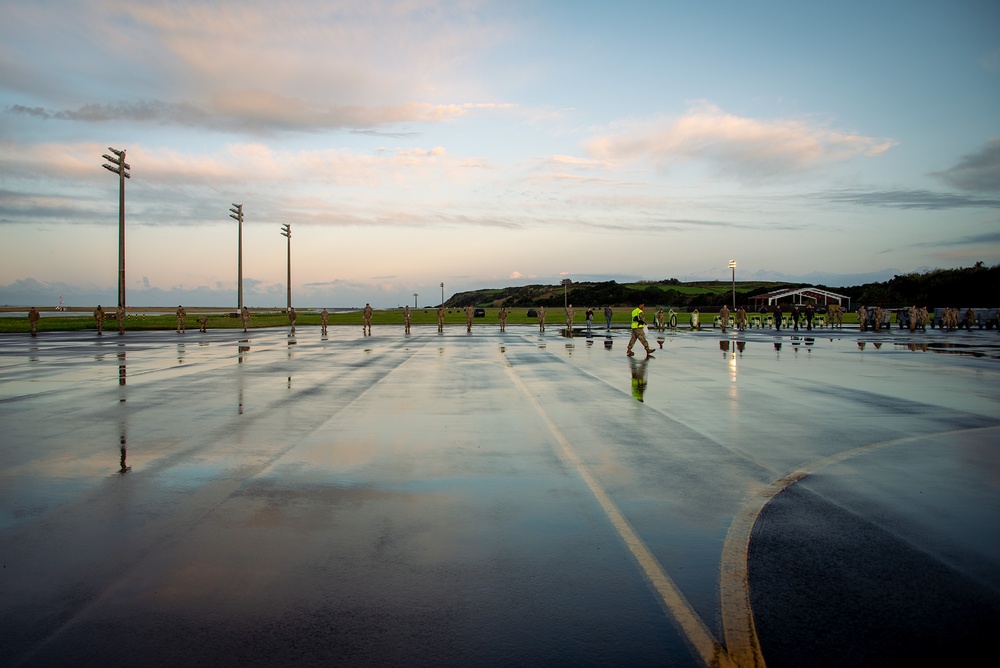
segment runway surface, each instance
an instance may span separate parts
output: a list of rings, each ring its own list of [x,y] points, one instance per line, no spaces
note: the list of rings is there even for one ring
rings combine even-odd
[[[626,358],[627,330],[566,338],[555,329],[477,324],[473,330],[381,327],[365,338],[357,328],[231,331],[5,335],[0,342],[0,665],[582,665],[882,665],[924,659],[962,663],[987,651],[1000,619],[1000,337],[996,331],[874,334],[848,330],[650,333],[655,358]]]

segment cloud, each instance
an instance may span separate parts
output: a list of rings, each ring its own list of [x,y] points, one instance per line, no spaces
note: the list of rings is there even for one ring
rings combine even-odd
[[[586,145],[587,153],[596,158],[615,161],[649,161],[662,168],[690,161],[705,162],[714,172],[752,181],[787,176],[822,165],[845,160],[858,155],[875,156],[889,149],[895,142],[841,131],[795,119],[764,121],[728,114],[710,103],[701,103],[691,107],[685,115],[671,119],[660,118],[624,124],[608,133],[591,138]]]
[[[879,191],[841,190],[817,194],[813,197],[835,202],[858,204],[867,206],[933,210],[965,208],[1000,208],[1000,199],[988,199],[950,193],[941,193],[924,190],[897,190]]]
[[[209,129],[217,131],[255,133],[283,131],[301,131],[346,130],[402,138],[417,136],[416,132],[378,133],[371,128],[413,123],[418,124],[439,123],[466,115],[475,105],[410,103],[376,107],[354,106],[322,107],[306,100],[260,91],[229,92],[218,94],[206,103],[170,103],[159,100],[126,102],[114,104],[86,104],[73,109],[58,110],[18,105],[9,106],[7,112],[45,120],[64,120],[90,123],[133,122]]]
[[[964,156],[957,164],[943,171],[931,173],[953,187],[970,192],[1000,192],[1000,138],[993,138],[978,152]]]
[[[937,239],[927,242],[921,242],[907,245],[906,247],[919,248],[934,248],[944,246],[967,246],[1000,245],[1000,231],[996,232],[990,232],[974,235],[969,235],[961,237]]]
[[[521,272],[514,270],[509,276],[509,278],[514,279],[518,279],[523,277],[522,273]]]

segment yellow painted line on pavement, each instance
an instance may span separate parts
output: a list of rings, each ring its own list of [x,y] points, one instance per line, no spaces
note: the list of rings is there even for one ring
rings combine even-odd
[[[571,465],[582,478],[637,562],[680,630],[692,647],[696,655],[708,666],[732,666],[725,650],[715,638],[653,555],[587,466],[574,451],[569,441],[561,432],[511,366],[505,359],[506,366],[514,382],[533,405],[554,436],[563,459]]]
[[[1000,429],[992,426],[916,435],[879,442],[847,450],[815,461],[754,491],[737,513],[728,531],[723,549],[720,571],[720,603],[725,645],[734,666],[764,668],[765,664],[756,631],[749,595],[748,568],[748,553],[750,534],[762,510],[772,498],[795,483],[833,464],[886,447],[960,433],[994,430]]]

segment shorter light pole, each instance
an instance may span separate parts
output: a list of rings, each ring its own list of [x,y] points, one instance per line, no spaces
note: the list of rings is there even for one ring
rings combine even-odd
[[[736,263],[735,259],[730,259],[728,266],[732,271],[732,285],[733,305],[733,309],[736,310],[736,303],[735,280],[735,271]]]
[[[568,308],[568,295],[567,297],[568,286],[572,281],[568,278],[564,278],[561,282],[564,288],[564,309]]]
[[[415,293],[413,294],[414,298],[414,306],[415,310],[418,306],[417,303],[418,293]]]
[[[230,217],[238,222],[238,311],[242,311],[243,306],[242,261],[242,237],[243,215],[243,205],[234,203],[233,202],[231,210]]]
[[[287,306],[290,310],[292,304],[291,293],[291,265],[290,242],[291,235],[290,224],[284,224],[282,227],[281,235],[287,237]]]

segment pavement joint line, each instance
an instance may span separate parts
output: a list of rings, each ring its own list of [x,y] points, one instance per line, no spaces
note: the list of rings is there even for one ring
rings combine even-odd
[[[749,591],[748,554],[750,535],[759,515],[770,500],[792,485],[836,463],[886,447],[905,444],[935,436],[999,429],[996,425],[915,435],[868,444],[850,449],[819,459],[752,491],[744,504],[738,511],[729,529],[724,543],[720,568],[720,608],[726,646],[735,665],[764,668],[765,664],[755,626]]]
[[[589,469],[572,448],[571,444],[548,415],[537,399],[530,391],[505,357],[505,365],[515,384],[532,404],[555,438],[562,456],[581,477],[605,513],[614,528],[629,550],[698,658],[707,666],[730,666],[731,662],[725,648],[718,642],[634,529]]]

